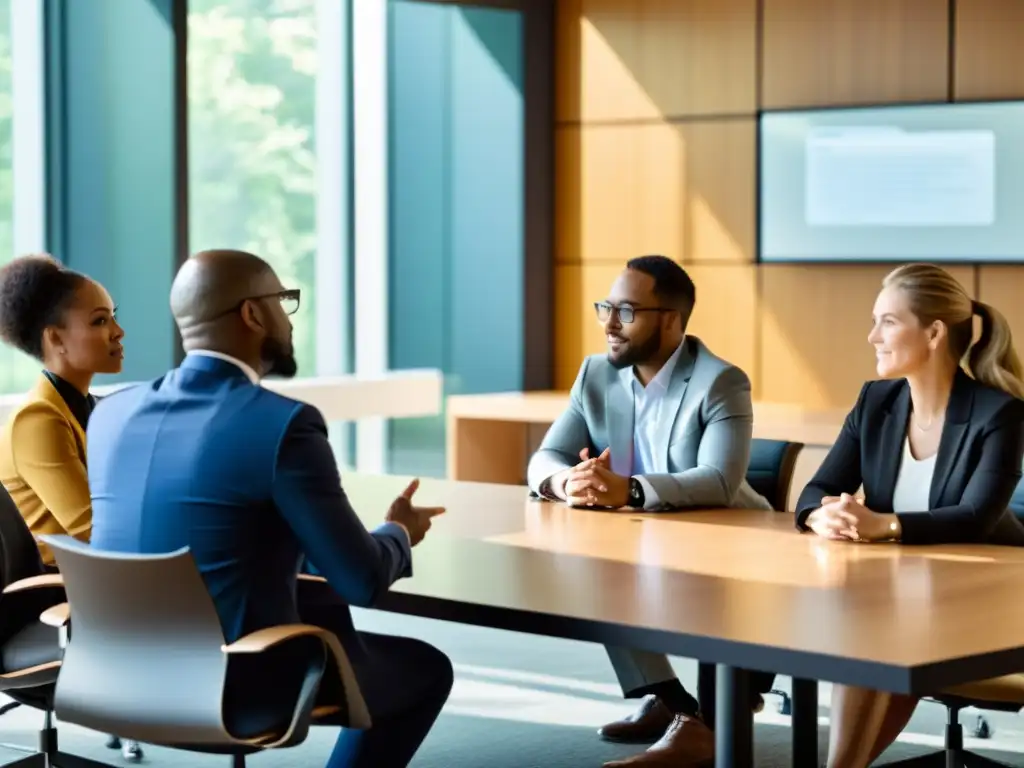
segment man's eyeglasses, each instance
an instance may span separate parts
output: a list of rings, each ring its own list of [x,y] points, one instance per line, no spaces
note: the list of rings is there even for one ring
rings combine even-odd
[[[300,289],[289,289],[274,293],[247,297],[228,309],[216,315],[214,319],[240,310],[246,301],[254,301],[264,299],[275,299],[279,300],[285,314],[290,316],[295,314],[298,310],[300,306]]]
[[[278,298],[285,314],[290,316],[295,314],[298,310],[300,306],[300,289],[289,289],[276,294],[269,296],[258,298]]]
[[[617,314],[620,322],[624,324],[630,324],[634,322],[636,313],[643,312],[657,312],[674,311],[669,309],[657,307],[634,307],[630,305],[617,306],[606,302],[595,302],[594,305],[598,320],[603,323],[607,321],[611,316],[613,312]]]

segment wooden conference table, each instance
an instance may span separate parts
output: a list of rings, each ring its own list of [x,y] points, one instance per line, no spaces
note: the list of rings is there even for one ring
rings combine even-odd
[[[448,507],[415,553],[413,577],[398,582],[380,607],[386,610],[488,627],[654,651],[717,663],[716,765],[737,768],[753,765],[752,716],[745,690],[748,668],[791,675],[807,689],[817,680],[862,685],[906,694],[925,694],[951,685],[1024,670],[1024,613],[1014,610],[1024,578],[1024,549],[965,545],[925,547],[829,542],[795,532],[790,514],[754,511],[714,510],[654,515],[574,509],[559,504],[530,500],[524,487],[424,479],[416,502]],[[369,528],[379,524],[391,499],[406,486],[408,478],[351,474],[344,478],[345,491]],[[816,765],[816,692],[811,699],[794,695],[794,765]]]

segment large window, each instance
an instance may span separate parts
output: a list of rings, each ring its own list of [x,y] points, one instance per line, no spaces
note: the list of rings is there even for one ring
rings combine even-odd
[[[5,263],[12,257],[14,245],[13,239],[13,99],[11,15],[11,0],[0,0],[0,262]]]
[[[15,228],[15,145],[17,137],[32,136],[32,125],[27,135],[24,129],[19,131],[16,121],[37,120],[40,115],[34,113],[41,94],[31,92],[41,86],[41,71],[29,71],[27,67],[41,68],[41,62],[33,59],[32,55],[41,49],[41,29],[24,24],[26,14],[37,11],[33,2],[20,2],[16,0],[0,0],[0,264],[6,264],[21,250],[38,250],[42,248],[41,236],[17,239]],[[0,343],[0,394],[20,393],[29,389],[39,375],[40,363]],[[41,158],[19,145],[16,150],[23,153],[19,159],[21,174],[34,177],[25,180],[24,203],[29,204],[35,192],[41,192]],[[42,210],[25,211],[23,217],[42,222]],[[22,35],[16,42],[12,30],[16,22]],[[16,92],[14,78],[16,74],[22,79]],[[42,127],[37,125],[33,129],[38,132]],[[21,47],[15,52],[14,43]],[[29,168],[34,163],[39,168]]]
[[[343,374],[375,375],[390,369],[441,368],[449,393],[522,389],[529,379],[528,350],[541,349],[536,339],[527,344],[532,317],[544,317],[545,307],[527,309],[524,297],[533,289],[544,301],[552,267],[544,260],[551,241],[544,226],[530,226],[532,206],[545,211],[550,160],[544,152],[552,116],[527,107],[527,84],[551,81],[543,51],[525,52],[545,41],[551,23],[536,24],[549,4],[503,0],[481,0],[488,8],[399,0],[190,0],[188,19],[189,188],[190,251],[218,247],[247,249],[267,258],[286,282],[303,290],[303,305],[293,322],[301,375]],[[361,470],[443,474],[444,418],[390,422],[370,418],[359,423],[354,446]],[[528,112],[537,126],[531,151],[526,129]]]
[[[189,203],[191,252],[212,248],[242,249],[256,253],[271,263],[285,284],[302,290],[302,307],[293,318],[300,375],[314,375],[317,369],[316,308],[317,196],[317,170],[315,137],[318,58],[317,0],[190,0],[188,19]],[[341,328],[326,331],[341,334]]]
[[[391,0],[388,30],[389,229],[388,290],[389,363],[392,368],[438,368],[444,372],[446,394],[517,390],[524,386],[524,153],[525,149],[524,16],[518,9],[463,6],[406,0]],[[391,421],[387,441],[387,467],[390,472],[443,476],[445,471],[444,417]]]

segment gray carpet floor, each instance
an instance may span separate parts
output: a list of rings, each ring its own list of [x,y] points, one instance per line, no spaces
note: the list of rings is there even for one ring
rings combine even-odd
[[[621,700],[606,656],[600,646],[548,639],[360,610],[355,618],[362,629],[421,638],[445,650],[456,664],[456,684],[445,711],[412,764],[416,768],[599,768],[604,761],[633,753],[638,747],[607,745],[596,738],[595,727],[629,712],[634,704]],[[882,757],[879,764],[928,752],[940,747],[945,714],[940,705],[923,703],[900,741]],[[790,763],[788,718],[777,713],[774,697],[756,719],[756,764],[765,768],[782,768]],[[988,740],[968,740],[968,747],[1008,764],[1024,768],[1024,720],[1008,713],[987,714],[995,732]],[[324,766],[335,737],[334,729],[314,729],[306,743],[296,748],[257,755],[248,761],[255,768],[290,768]],[[61,749],[119,766],[125,766],[118,753],[105,749],[103,736],[75,726],[61,725],[60,732]],[[177,768],[228,767],[228,757],[201,755],[147,746],[145,765]],[[0,741],[33,746],[42,715],[23,707],[0,718]],[[820,753],[825,760],[829,686],[820,686]],[[697,668],[694,661],[674,660],[679,676],[692,691]],[[0,766],[20,758],[17,752],[0,749]],[[972,723],[976,713],[969,711],[962,716],[965,723]],[[779,678],[777,688],[788,689],[788,679]]]

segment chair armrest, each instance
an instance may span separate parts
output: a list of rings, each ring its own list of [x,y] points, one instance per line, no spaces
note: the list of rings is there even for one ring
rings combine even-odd
[[[347,715],[346,728],[367,729],[371,727],[372,720],[350,661],[336,636],[327,630],[317,626],[305,624],[290,624],[265,628],[251,633],[232,643],[221,645],[224,653],[259,653],[283,642],[300,637],[315,637],[321,640],[328,655],[334,659],[340,676]],[[261,748],[270,748],[290,743],[297,728],[300,724],[302,704],[309,704],[306,715],[311,715],[314,699],[302,695],[291,724],[284,736],[271,743],[260,743]],[[315,669],[311,668],[312,677],[307,676],[307,683],[318,683],[325,666],[321,664]],[[316,688],[312,686],[310,696],[315,695]]]
[[[48,573],[19,580],[8,585],[2,592],[6,594],[34,589],[64,586],[63,578],[62,574],[56,573]]]
[[[60,628],[66,626],[70,619],[70,608],[69,604],[65,602],[52,606],[41,613],[39,619],[44,624],[54,627]]]
[[[335,637],[326,630],[320,627],[304,624],[290,624],[265,628],[246,635],[232,643],[222,645],[221,650],[226,653],[260,653],[283,642],[305,636],[313,636],[325,640]]]

